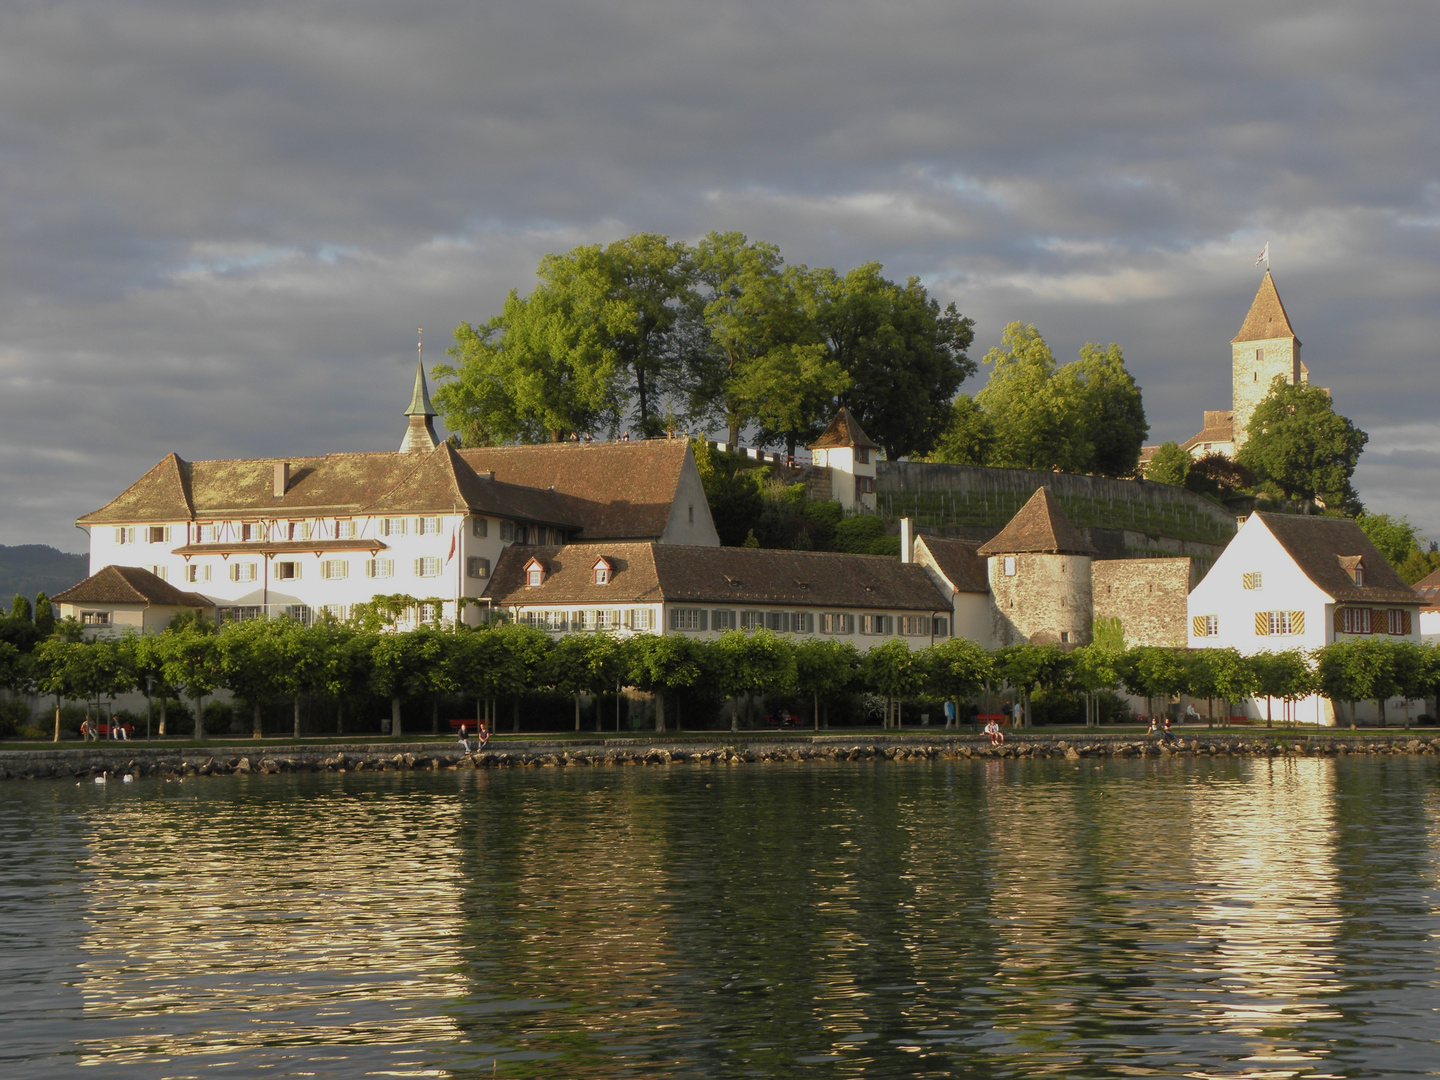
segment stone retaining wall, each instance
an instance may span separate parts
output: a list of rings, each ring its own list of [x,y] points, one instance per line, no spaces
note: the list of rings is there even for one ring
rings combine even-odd
[[[857,742],[838,735],[763,744],[689,745],[530,744],[467,754],[456,745],[281,747],[244,751],[234,748],[180,751],[134,747],[0,752],[0,779],[120,780],[143,777],[320,772],[361,772],[506,768],[662,766],[685,764],[727,765],[795,761],[919,760],[997,758],[1092,758],[1198,756],[1331,756],[1393,754],[1440,755],[1440,738],[1423,739],[1407,733],[1393,737],[1337,738],[1276,732],[1267,737],[1184,736],[1169,745],[1153,739],[1106,735],[1078,740],[1011,737],[1004,746],[992,747],[983,736],[930,740],[900,739]]]

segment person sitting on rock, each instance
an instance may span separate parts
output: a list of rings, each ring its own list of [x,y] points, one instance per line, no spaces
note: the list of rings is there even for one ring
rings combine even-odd
[[[1157,718],[1152,716],[1150,720],[1149,726],[1145,734],[1148,736],[1158,735],[1159,731]]]
[[[1005,738],[1004,734],[997,722],[992,718],[987,724],[985,730],[989,737],[992,746],[1003,745]]]
[[[1167,744],[1175,741],[1175,737],[1171,725],[1171,721],[1168,715],[1164,719],[1163,728],[1161,735],[1161,742]]]
[[[490,733],[486,722],[482,720],[479,722],[477,734],[478,736],[478,749],[483,750],[489,741]]]

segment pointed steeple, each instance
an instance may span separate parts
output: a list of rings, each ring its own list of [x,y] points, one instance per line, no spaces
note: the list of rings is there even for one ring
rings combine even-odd
[[[977,549],[981,556],[1028,553],[1095,555],[1096,550],[1070,521],[1049,489],[1041,486],[1002,530],[992,539]]]
[[[1255,297],[1239,332],[1232,340],[1232,344],[1256,341],[1261,341],[1296,337],[1279,296],[1271,274],[1267,268]]]
[[[403,453],[432,451],[438,444],[439,440],[433,425],[433,419],[437,414],[430,399],[423,369],[422,342],[417,342],[417,367],[411,401],[405,413],[410,419],[406,434],[399,451]]]

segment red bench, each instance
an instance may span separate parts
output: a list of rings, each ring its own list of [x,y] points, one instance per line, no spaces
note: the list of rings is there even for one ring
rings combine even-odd
[[[94,724],[98,735],[102,738],[111,738],[114,731],[121,731],[127,740],[134,732],[134,726],[127,723],[115,724],[105,721],[99,721]]]

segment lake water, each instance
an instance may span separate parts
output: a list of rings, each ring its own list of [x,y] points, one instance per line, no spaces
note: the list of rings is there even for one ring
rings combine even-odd
[[[1433,757],[1373,759],[1170,759],[867,763],[232,777],[104,785],[14,781],[0,786],[0,1077],[1001,1077],[1040,1076],[1332,1077],[1440,1075],[1440,772]]]

